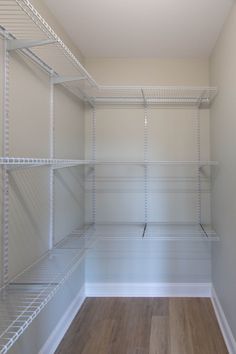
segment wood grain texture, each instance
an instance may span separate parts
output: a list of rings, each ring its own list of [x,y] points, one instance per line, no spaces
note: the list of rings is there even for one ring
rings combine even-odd
[[[56,354],[228,354],[225,344],[218,325],[210,299],[185,298],[87,298],[62,341],[57,349]]]

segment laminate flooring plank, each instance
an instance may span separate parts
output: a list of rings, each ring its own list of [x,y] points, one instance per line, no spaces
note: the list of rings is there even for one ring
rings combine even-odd
[[[228,351],[223,338],[213,307],[212,303],[211,303],[210,299],[199,299],[200,303],[202,304],[201,309],[201,315],[202,321],[205,327],[209,345],[213,348],[213,353],[218,354],[228,354]]]
[[[194,352],[187,318],[184,304],[186,299],[180,298],[173,298],[169,300],[169,311],[170,311],[169,315],[170,337],[170,354],[194,354]]]
[[[189,329],[189,333],[193,348],[195,354],[209,354],[218,353],[214,349],[208,335],[208,329],[206,325],[206,321],[205,316],[203,312],[202,303],[199,299],[184,299],[184,303]]]
[[[126,302],[124,310],[117,327],[117,331],[114,333],[113,344],[111,350],[111,354],[148,354],[149,340],[149,334],[151,323],[149,316],[147,316],[147,311],[148,307],[145,299],[140,299],[134,298],[132,299],[126,299],[125,303]]]
[[[169,321],[168,317],[162,316],[154,316],[152,317],[151,326],[150,340],[149,349],[149,354],[168,354],[170,353],[169,348]]]

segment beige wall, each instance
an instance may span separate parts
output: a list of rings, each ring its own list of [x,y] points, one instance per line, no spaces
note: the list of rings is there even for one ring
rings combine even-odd
[[[222,240],[213,247],[213,283],[227,319],[236,339],[236,308],[235,304],[236,294],[236,229],[236,156],[236,95],[235,97],[236,87],[236,4],[234,4],[230,15],[218,40],[211,57],[211,85],[216,85],[219,89],[219,93],[215,101],[211,111],[211,134],[212,158],[219,161],[219,167],[216,172],[213,185],[212,210],[213,221],[215,228],[221,239]]]
[[[183,60],[177,60],[143,59],[105,59],[107,58],[99,59],[87,59],[86,57],[85,64],[86,68],[99,84],[116,85],[190,85],[188,86],[196,85],[203,86],[209,84],[209,64],[208,60],[195,59]]]

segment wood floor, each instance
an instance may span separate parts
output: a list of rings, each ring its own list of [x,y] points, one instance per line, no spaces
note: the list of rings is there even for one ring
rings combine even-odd
[[[226,354],[228,353],[216,319],[210,299],[196,298],[109,298],[87,298],[57,350],[55,354]]]

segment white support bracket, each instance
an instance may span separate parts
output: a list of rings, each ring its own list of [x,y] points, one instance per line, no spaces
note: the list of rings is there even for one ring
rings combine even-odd
[[[44,46],[45,45],[53,44],[57,42],[56,40],[22,40],[12,39],[8,39],[7,42],[7,50],[10,51],[22,49],[28,49],[32,47]]]
[[[67,76],[58,76],[53,78],[53,84],[61,84],[66,82],[70,82],[77,81],[85,80],[88,78],[81,76],[83,77],[79,76],[71,76],[73,77]]]
[[[141,91],[144,103],[145,109],[147,106],[147,102],[146,97],[142,88]]]

